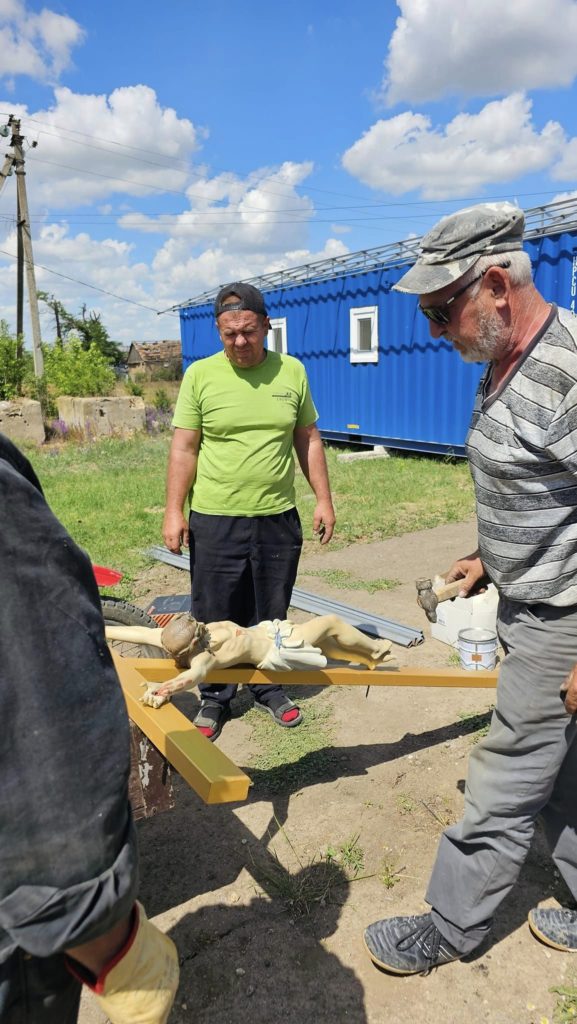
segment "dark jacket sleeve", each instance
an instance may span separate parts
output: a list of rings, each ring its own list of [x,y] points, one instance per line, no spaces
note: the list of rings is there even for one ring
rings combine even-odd
[[[0,961],[17,945],[40,957],[95,937],[108,930],[129,911],[137,890],[137,860],[135,837],[128,800],[129,728],[123,695],[106,645],[99,597],[90,562],[49,509],[31,466],[0,434],[0,718],[3,730],[0,762]]]

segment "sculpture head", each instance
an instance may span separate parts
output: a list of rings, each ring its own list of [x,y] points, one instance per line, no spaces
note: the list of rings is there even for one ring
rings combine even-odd
[[[185,669],[189,668],[192,658],[203,651],[208,649],[210,644],[210,634],[206,625],[196,620],[192,615],[186,613],[175,617],[163,628],[161,636],[162,646],[173,658],[178,667]]]

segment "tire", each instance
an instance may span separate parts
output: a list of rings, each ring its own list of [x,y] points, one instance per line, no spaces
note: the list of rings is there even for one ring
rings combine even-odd
[[[142,609],[124,600],[112,597],[101,597],[102,608],[105,624],[109,625],[142,626],[153,628],[158,628],[156,621]],[[120,641],[111,641],[110,643],[116,653],[123,657],[167,658],[167,653],[158,646]]]

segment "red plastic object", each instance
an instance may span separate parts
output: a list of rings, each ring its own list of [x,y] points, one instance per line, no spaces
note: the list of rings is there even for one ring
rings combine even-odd
[[[117,571],[105,567],[94,565],[92,567],[98,586],[111,586],[116,584],[123,578],[123,574]]]

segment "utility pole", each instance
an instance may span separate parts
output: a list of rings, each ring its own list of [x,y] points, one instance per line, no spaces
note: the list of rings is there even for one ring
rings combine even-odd
[[[19,198],[17,195],[17,307],[16,330],[18,350],[18,356],[21,357],[22,342],[24,329],[23,324],[24,287],[23,272],[24,267],[23,244],[22,221]]]
[[[18,238],[17,265],[17,332],[21,337],[22,327],[22,285],[23,271],[25,266],[32,331],[34,370],[36,377],[42,376],[44,369],[37,293],[25,177],[25,161],[23,147],[24,139],[20,131],[20,120],[10,115],[7,126],[12,132],[10,143],[13,152],[7,158],[0,174],[4,179],[10,174],[13,166],[16,175],[17,191],[17,234]]]

